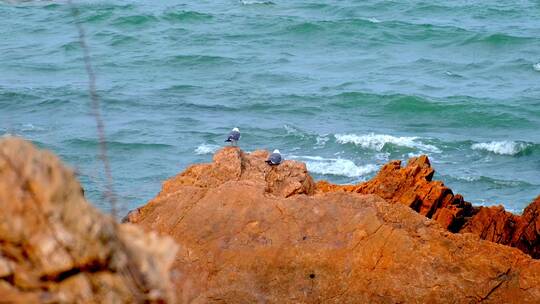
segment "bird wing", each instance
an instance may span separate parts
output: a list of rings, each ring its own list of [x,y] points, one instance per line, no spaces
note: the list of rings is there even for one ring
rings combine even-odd
[[[233,140],[238,141],[240,138],[240,132],[236,131],[232,131],[229,135],[228,139],[231,140]]]
[[[280,163],[282,159],[281,155],[277,153],[272,153],[269,158],[269,161],[273,164],[280,164]]]

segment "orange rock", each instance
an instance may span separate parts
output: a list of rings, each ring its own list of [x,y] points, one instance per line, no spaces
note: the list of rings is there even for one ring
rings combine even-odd
[[[111,218],[102,214],[84,200],[81,188],[72,171],[65,168],[54,155],[34,148],[31,144],[15,138],[0,139],[0,303],[111,303],[174,302],[175,297],[171,287],[169,271],[177,249],[171,238],[158,237],[155,233],[146,233],[138,227],[129,224],[119,225]]]
[[[516,249],[481,240],[474,234],[453,234],[410,208],[433,214],[436,206],[459,206],[454,203],[463,201],[456,195],[450,198],[442,183],[431,183],[432,172],[426,159],[420,158],[401,169],[399,163],[391,163],[379,174],[380,178],[398,177],[395,181],[372,183],[356,188],[377,193],[369,195],[355,193],[348,188],[318,182],[316,189],[303,164],[289,160],[286,166],[269,167],[264,163],[267,153],[259,151],[248,154],[234,148],[225,148],[217,153],[213,163],[192,166],[179,175],[165,182],[161,193],[146,205],[131,213],[126,219],[147,229],[172,236],[180,246],[174,265],[178,275],[175,280],[178,299],[183,303],[395,303],[467,303],[484,301],[494,303],[537,303],[540,298],[540,263]],[[454,211],[448,208],[449,213],[440,212],[437,217],[448,222]],[[400,192],[400,187],[410,187],[404,192]],[[417,195],[412,189],[425,191]]]
[[[480,207],[478,213],[469,220],[460,231],[477,234],[483,239],[502,244],[518,248],[524,252],[529,254],[534,258],[540,258],[540,195],[524,211],[522,216],[515,215],[504,210],[503,206]]]
[[[510,244],[528,253],[535,258],[540,258],[540,196],[538,196],[524,211],[522,215],[519,218]]]
[[[356,185],[333,185],[325,181],[317,182],[316,187],[317,191],[322,192],[344,191],[349,192],[354,192],[366,194],[375,194],[389,202],[402,204],[408,206],[421,214],[437,221],[444,227],[453,231],[460,228],[464,221],[464,216],[469,216],[472,210],[469,203],[465,202],[460,195],[453,195],[452,191],[439,181],[431,181],[435,172],[431,166],[428,157],[424,155],[417,158],[411,158],[406,167],[401,167],[401,161],[392,161],[382,167],[378,174],[370,181]]]
[[[540,258],[540,196],[524,210],[523,216],[518,216],[505,211],[502,206],[473,208],[471,204],[465,201],[460,194],[455,194],[441,182],[432,180],[434,172],[426,155],[415,158],[411,158],[406,167],[401,167],[401,161],[392,161],[385,165],[372,180],[356,185],[335,185],[324,181],[316,182],[316,190],[323,193],[341,191],[368,194],[376,194],[389,202],[403,204],[436,221],[442,226],[453,232],[473,233],[486,240],[518,248],[536,258]]]
[[[313,180],[307,172],[305,164],[287,160],[282,162],[281,165],[272,167],[261,161],[267,159],[269,152],[260,150],[249,154],[245,153],[237,147],[225,147],[217,152],[214,156],[213,163],[209,164],[204,164],[192,165],[184,172],[165,182],[163,186],[162,192],[169,193],[173,192],[180,187],[191,185],[205,188],[214,187],[228,181],[236,181],[245,180],[255,182],[261,182],[265,183],[267,187],[266,191],[276,195],[286,197],[296,194],[311,194],[314,190],[314,184]]]

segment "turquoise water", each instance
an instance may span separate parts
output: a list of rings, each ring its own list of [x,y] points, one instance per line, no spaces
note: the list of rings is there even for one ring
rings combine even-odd
[[[540,191],[540,1],[257,1],[204,1],[84,1],[79,4],[98,79],[97,84],[102,99],[115,187],[124,211],[144,203],[158,192],[162,181],[196,162],[208,162],[231,128],[238,126],[242,132],[241,147],[247,150],[279,148],[286,158],[306,161],[312,175],[339,183],[352,183],[371,178],[385,161],[428,153],[440,179],[471,202],[486,205],[503,203],[509,209],[519,213]],[[90,114],[87,81],[73,18],[64,2],[46,1],[32,2],[0,1],[0,132],[21,135],[55,152],[76,169],[89,197],[100,209],[109,210],[103,199],[104,181],[97,150],[95,121]]]

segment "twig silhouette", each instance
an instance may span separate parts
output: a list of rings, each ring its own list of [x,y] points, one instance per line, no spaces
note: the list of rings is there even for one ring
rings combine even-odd
[[[99,158],[102,162],[104,167],[106,181],[105,182],[105,189],[104,196],[109,201],[112,216],[116,219],[117,217],[117,199],[113,185],[113,181],[110,164],[107,151],[107,144],[105,132],[105,126],[102,118],[100,106],[100,99],[96,89],[96,76],[91,62],[91,58],[89,48],[86,42],[86,35],[80,19],[80,13],[78,8],[73,4],[71,0],[67,1],[75,22],[78,32],[79,42],[83,51],[83,56],[85,67],[88,77],[88,85],[91,104],[92,114],[96,122],[99,146]]]

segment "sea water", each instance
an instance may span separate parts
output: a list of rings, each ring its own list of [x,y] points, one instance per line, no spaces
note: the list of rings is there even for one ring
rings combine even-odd
[[[339,183],[355,183],[371,178],[384,163],[397,158],[401,160],[427,153],[437,172],[435,177],[476,205],[502,204],[513,212],[520,212],[540,191],[540,8],[539,1],[358,1],[348,0],[292,1],[288,0],[258,1],[108,1],[76,1],[96,75],[115,187],[124,211],[144,204],[158,192],[163,181],[196,162],[208,162],[234,126],[242,131],[241,149],[279,149],[286,159],[305,161],[313,177]],[[96,126],[89,103],[88,82],[74,17],[65,1],[0,1],[0,134],[18,134],[56,153],[76,170],[90,200],[103,210],[109,210],[103,195],[105,187],[103,167],[99,159]]]

